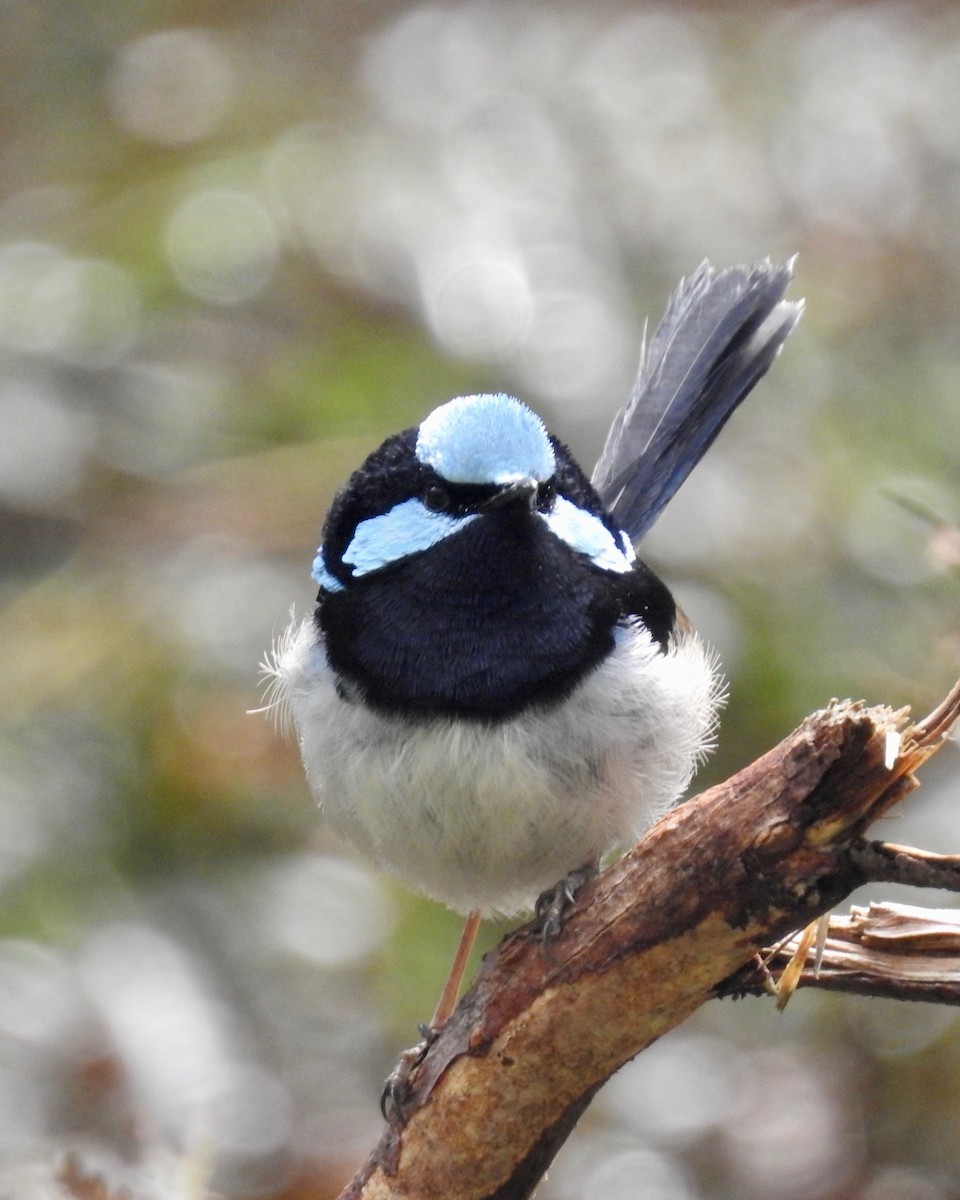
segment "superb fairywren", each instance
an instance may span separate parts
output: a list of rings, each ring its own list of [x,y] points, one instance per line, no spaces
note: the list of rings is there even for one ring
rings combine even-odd
[[[530,409],[507,394],[466,396],[439,406],[418,426],[388,438],[353,474],[332,503],[312,572],[320,588],[315,614],[287,629],[269,661],[278,701],[293,717],[311,790],[329,824],[374,865],[467,915],[470,941],[481,915],[529,910],[539,892],[641,834],[655,816],[679,799],[712,740],[720,691],[714,660],[680,613],[667,587],[633,550],[745,395],[770,366],[799,317],[803,304],[784,301],[793,261],[716,271],[706,263],[677,289],[645,352],[633,394],[615,419],[591,481]],[[441,1024],[454,1004],[459,977],[448,985],[433,1024]]]

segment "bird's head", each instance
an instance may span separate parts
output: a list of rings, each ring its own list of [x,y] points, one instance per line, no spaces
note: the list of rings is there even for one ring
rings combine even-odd
[[[520,401],[504,394],[481,394],[453,399],[434,410],[419,426],[388,438],[354,473],[335,500],[325,525],[323,543],[314,562],[313,575],[327,593],[339,592],[358,580],[422,554],[473,527],[475,533],[492,522],[513,531],[537,521],[569,547],[606,571],[627,572],[635,560],[629,541],[618,532],[567,450],[549,434],[539,417]]]

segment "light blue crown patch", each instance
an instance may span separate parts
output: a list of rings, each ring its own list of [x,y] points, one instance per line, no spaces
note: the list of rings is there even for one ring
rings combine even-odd
[[[453,399],[434,410],[420,425],[416,446],[416,457],[450,482],[503,485],[524,478],[546,481],[555,473],[555,457],[545,426],[535,414],[518,400],[505,394],[481,394]]]

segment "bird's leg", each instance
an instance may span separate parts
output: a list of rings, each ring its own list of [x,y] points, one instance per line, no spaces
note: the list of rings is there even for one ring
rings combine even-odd
[[[409,1092],[409,1078],[414,1069],[420,1065],[456,1006],[460,988],[481,921],[480,913],[473,909],[466,918],[454,959],[430,1023],[418,1026],[423,1040],[402,1054],[395,1068],[385,1082],[381,1097],[381,1113],[392,1124],[403,1124],[405,1120],[404,1108]]]
[[[428,1028],[436,1035],[449,1018],[456,1006],[460,988],[473,947],[475,943],[481,920],[480,913],[473,909],[466,917],[458,946],[446,981]]]
[[[565,912],[573,904],[576,892],[585,883],[597,875],[599,868],[599,860],[595,857],[579,868],[570,872],[554,886],[546,890],[538,897],[535,907],[535,914],[540,924],[540,930],[543,941],[548,944],[557,937],[561,929]]]

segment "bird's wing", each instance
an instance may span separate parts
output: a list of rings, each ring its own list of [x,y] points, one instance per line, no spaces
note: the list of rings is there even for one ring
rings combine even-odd
[[[802,313],[803,301],[789,302],[782,298],[792,278],[795,258],[774,267],[768,259],[751,267],[738,266],[718,271],[705,261],[690,278],[682,281],[672,296],[664,316],[644,350],[637,379],[628,402],[614,420],[591,481],[616,521],[635,542],[649,529],[713,441],[732,413],[770,366]]]

